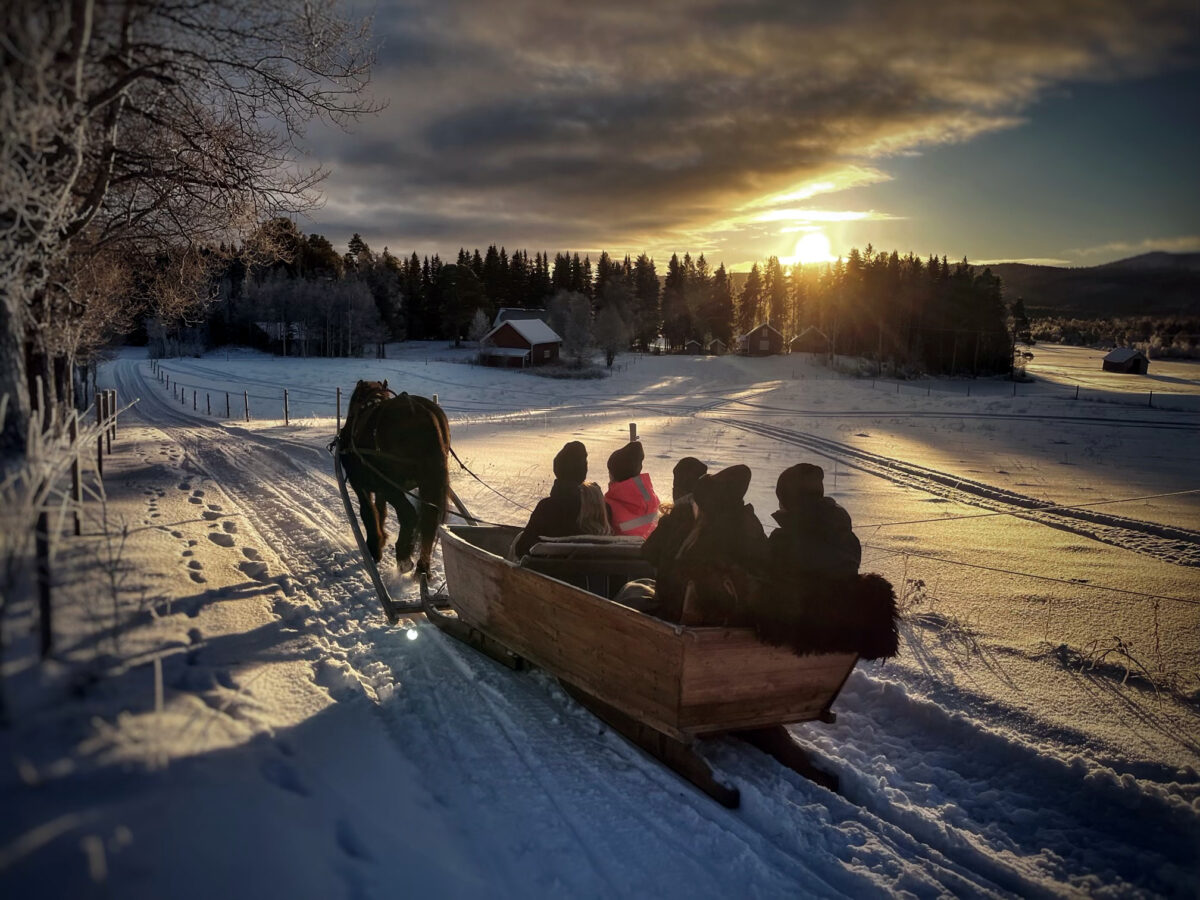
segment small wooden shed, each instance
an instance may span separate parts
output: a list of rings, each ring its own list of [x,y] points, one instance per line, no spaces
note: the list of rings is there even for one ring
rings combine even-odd
[[[748,356],[756,356],[776,355],[782,353],[784,342],[783,335],[776,329],[768,323],[762,323],[739,338],[739,349]]]
[[[1148,370],[1148,358],[1139,350],[1132,348],[1115,348],[1104,357],[1102,366],[1105,371],[1136,374],[1146,374]]]
[[[813,353],[829,353],[831,349],[831,341],[825,333],[814,326],[810,326],[791,339],[788,344],[789,352],[794,353],[802,352]]]
[[[703,347],[699,341],[695,339],[689,339],[684,345],[683,352],[687,354],[698,355],[704,352]]]
[[[539,319],[510,319],[497,325],[480,340],[479,360],[482,364],[497,366],[519,366],[544,364],[558,359],[562,340],[551,328]]]
[[[714,338],[707,346],[707,353],[714,355],[722,355],[728,352],[728,348],[725,342],[718,338]]]

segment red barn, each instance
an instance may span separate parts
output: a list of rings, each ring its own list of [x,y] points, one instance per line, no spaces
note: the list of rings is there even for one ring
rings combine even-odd
[[[548,325],[538,319],[509,319],[497,325],[480,340],[479,360],[485,365],[506,366],[520,366],[544,364],[558,359],[562,340]]]

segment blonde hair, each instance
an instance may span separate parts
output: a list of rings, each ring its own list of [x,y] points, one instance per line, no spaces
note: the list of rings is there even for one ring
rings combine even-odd
[[[603,492],[599,484],[595,482],[586,482],[580,486],[580,511],[578,521],[579,533],[584,534],[611,535],[613,531],[608,518],[607,505],[605,501]]]

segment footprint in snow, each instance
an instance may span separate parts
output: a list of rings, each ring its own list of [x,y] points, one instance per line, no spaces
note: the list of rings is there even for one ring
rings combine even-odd
[[[192,496],[196,498],[203,498],[205,495],[205,491],[201,489],[197,489],[192,492]]]
[[[239,564],[239,569],[248,577],[261,583],[268,580],[268,569],[266,563],[258,561],[246,561]]]
[[[196,560],[192,560],[187,563],[187,568],[194,570],[199,570],[203,569],[203,565],[200,561]],[[186,551],[190,556],[190,551]]]
[[[262,764],[261,773],[266,780],[280,788],[304,797],[310,796],[307,787],[303,784],[294,768],[283,760],[269,759]]]
[[[249,547],[245,547],[241,550],[243,554],[247,559],[256,561],[260,559],[260,553],[255,548]]]
[[[183,482],[178,485],[178,489],[182,491],[186,491],[191,489],[191,486],[189,482]]]
[[[194,571],[189,571],[189,576],[194,583],[199,584],[205,584],[208,580],[198,572],[193,570]]]
[[[198,505],[203,502],[201,498],[196,496],[192,496],[188,498],[188,502],[194,504]]]
[[[238,529],[237,523],[231,520],[226,520],[221,524],[226,533],[233,534],[237,533]]]
[[[208,534],[208,539],[219,546],[228,548],[234,546],[234,538],[228,534],[217,532]]]
[[[206,520],[211,521],[221,518],[222,513],[207,510],[202,513],[202,517]]]
[[[339,818],[335,827],[336,842],[340,850],[352,859],[371,862],[373,858],[366,846],[347,820]]]

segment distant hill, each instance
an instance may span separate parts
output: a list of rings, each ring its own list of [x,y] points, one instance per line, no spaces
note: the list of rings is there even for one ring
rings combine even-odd
[[[989,266],[1001,278],[1006,303],[1022,297],[1030,316],[1064,316],[1080,318],[1149,315],[1200,315],[1200,253],[1153,252],[1093,267],[1067,268],[1006,263]]]

